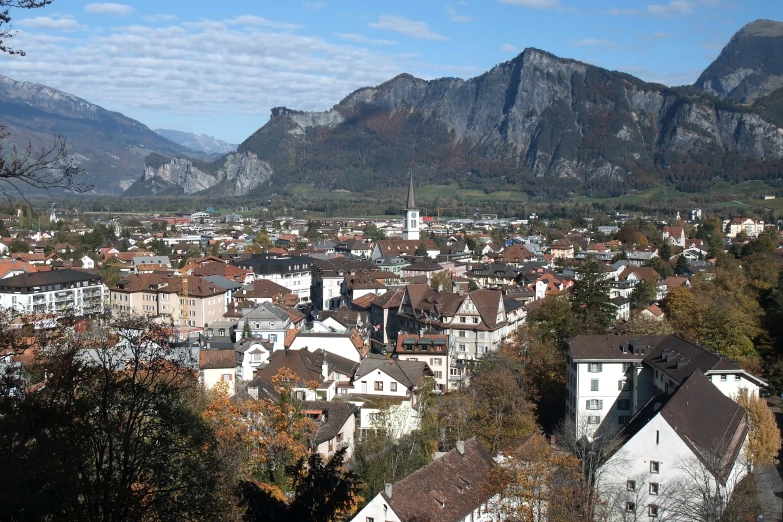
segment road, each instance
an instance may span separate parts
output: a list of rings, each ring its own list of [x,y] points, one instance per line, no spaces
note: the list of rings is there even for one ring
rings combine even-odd
[[[755,475],[760,504],[761,504],[764,516],[764,522],[783,522],[783,450],[782,448],[779,457],[779,463],[776,465],[771,465],[756,469]],[[768,402],[775,416],[779,427],[783,434],[783,414],[781,401],[778,397],[777,399],[769,399]]]

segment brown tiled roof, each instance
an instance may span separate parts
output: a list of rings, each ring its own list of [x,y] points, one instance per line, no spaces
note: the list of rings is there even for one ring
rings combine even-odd
[[[671,276],[666,278],[665,283],[667,287],[667,290],[671,290],[671,289],[680,287],[684,285],[688,282],[688,277],[683,277]]]
[[[360,308],[365,310],[368,309],[373,302],[378,296],[374,294],[370,293],[362,296],[356,299],[354,299],[352,303],[355,307]]]
[[[291,293],[291,290],[270,280],[264,279],[258,279],[253,282],[251,288],[240,290],[234,294],[234,297],[240,299],[248,298],[265,299],[272,299],[276,297],[280,297]]]
[[[385,293],[374,298],[372,304],[385,309],[397,309],[400,305],[405,291],[401,289],[394,289],[388,291]]]
[[[501,253],[501,258],[507,262],[515,263],[519,263],[533,259],[536,257],[532,252],[520,244],[516,244]]]
[[[346,275],[345,280],[346,286],[350,289],[385,289],[386,287],[372,276],[371,274],[361,273],[354,275]]]
[[[654,346],[663,341],[664,336],[592,335],[580,335],[566,340],[571,357],[575,359],[597,360],[604,359],[644,359],[652,350],[649,346]],[[623,347],[627,347],[632,339],[639,343],[633,343],[633,347],[644,348],[645,354],[634,354],[632,349],[626,349],[627,353],[623,353]]]
[[[260,397],[262,387],[268,391],[270,396],[273,392],[272,377],[282,368],[290,368],[297,376],[300,383],[311,382],[323,382],[322,369],[323,356],[312,353],[306,349],[294,350],[287,349],[275,351],[270,355],[268,365],[260,370],[256,371],[255,378],[249,383],[249,387],[258,387]]]
[[[175,293],[182,296],[183,290],[183,277],[170,277],[164,274],[154,273],[149,273],[145,274],[132,274],[127,276],[119,283],[111,288],[112,291],[126,292],[131,293],[142,292]],[[188,276],[188,288],[189,296],[196,298],[209,297],[225,293],[225,289],[199,276]],[[166,285],[161,288],[160,285]]]
[[[201,350],[199,353],[199,369],[234,369],[237,365],[237,357],[236,352],[232,349],[228,350]]]
[[[497,317],[502,301],[502,292],[495,290],[477,290],[469,294],[469,295],[481,316],[483,323],[492,328],[498,324]]]
[[[662,316],[664,313],[662,309],[655,303],[654,303],[647,307],[647,311],[651,313],[653,316],[658,317]]]
[[[624,280],[628,278],[632,273],[635,273],[639,279],[644,280],[653,279],[655,282],[661,279],[660,275],[651,267],[645,267],[643,266],[639,267],[631,266],[627,266],[622,272],[619,276],[619,279]]]
[[[287,350],[293,343],[297,336],[300,330],[295,328],[286,330],[286,333],[284,341],[284,346]]]
[[[407,256],[413,256],[420,245],[424,244],[427,250],[435,251],[439,251],[439,248],[433,240],[429,239],[423,240],[379,240],[378,245],[384,256],[398,256],[402,255]]]
[[[202,264],[193,269],[193,275],[204,276],[219,275],[238,282],[243,282],[248,274],[253,274],[252,270],[245,270],[233,265],[226,263],[221,260],[216,261],[212,261]]]
[[[315,445],[334,439],[351,416],[357,411],[358,407],[348,402],[340,401],[328,401],[321,400],[317,401],[303,401],[301,406],[303,410],[312,411],[317,411],[325,415],[325,422],[319,426],[314,441]]]
[[[494,463],[490,455],[474,437],[464,443],[464,453],[460,453],[456,448],[398,482],[392,485],[392,497],[387,496],[385,491],[380,494],[402,522],[453,522],[463,520],[491,497],[486,491],[485,483]]]

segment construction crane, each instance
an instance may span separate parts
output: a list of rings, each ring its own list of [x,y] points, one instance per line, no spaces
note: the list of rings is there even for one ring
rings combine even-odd
[[[182,291],[184,303],[182,310],[183,315],[185,315],[185,325],[189,325],[189,310],[190,312],[189,303],[189,287],[188,276],[184,274],[182,284]]]

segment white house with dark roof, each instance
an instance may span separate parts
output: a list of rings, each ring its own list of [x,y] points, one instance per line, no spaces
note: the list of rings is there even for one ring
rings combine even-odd
[[[592,434],[601,426],[610,430],[620,428],[653,397],[671,394],[697,370],[703,373],[724,396],[733,397],[743,389],[756,395],[760,387],[767,386],[764,381],[744,370],[735,363],[698,345],[688,342],[676,335],[635,337],[610,335],[580,335],[567,340],[566,416],[576,424],[578,433]]]
[[[20,274],[0,280],[0,307],[13,309],[21,313],[55,313],[59,315],[88,316],[104,313],[104,286],[100,276],[79,270],[66,269],[53,271]]]
[[[313,449],[319,453],[325,461],[330,459],[339,449],[346,448],[345,457],[346,461],[352,456],[354,447],[354,439],[356,422],[355,417],[358,407],[348,402],[316,400],[318,401],[304,401],[301,406],[303,413],[313,419],[316,423],[318,428],[313,441]]]
[[[254,338],[267,340],[272,346],[274,350],[283,350],[286,332],[289,328],[291,323],[289,314],[272,303],[264,302],[256,308],[248,310],[238,322],[237,331],[243,333],[249,330],[250,336]]]
[[[597,475],[596,491],[609,512],[606,518],[621,520],[700,520],[705,513],[711,513],[717,521],[734,488],[749,470],[742,450],[749,434],[746,411],[714,386],[698,368],[670,395],[664,394],[649,400],[620,431],[622,446],[608,459]]]

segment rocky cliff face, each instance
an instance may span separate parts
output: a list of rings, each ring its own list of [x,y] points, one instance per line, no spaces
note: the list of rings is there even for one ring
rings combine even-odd
[[[695,86],[711,94],[744,103],[752,102],[783,86],[783,23],[769,20],[758,20],[745,26],[735,34],[714,62],[704,71],[695,84]]]
[[[237,148],[241,154],[253,154],[254,162],[238,163],[236,177],[247,181],[237,184],[228,175],[205,178],[191,169],[171,180],[191,194],[213,180],[235,195],[267,183],[279,186],[295,182],[306,182],[334,189],[370,191],[405,182],[400,175],[411,166],[426,171],[430,183],[459,181],[463,186],[481,188],[545,177],[586,182],[597,180],[634,186],[667,177],[686,181],[694,170],[702,177],[725,176],[724,164],[745,165],[783,160],[783,131],[752,109],[719,100],[694,88],[670,88],[533,49],[529,49],[480,76],[467,80],[448,78],[427,81],[403,74],[381,85],[357,90],[326,112],[304,112],[281,108],[273,109],[271,120]],[[257,171],[263,179],[252,183]]]
[[[216,172],[210,172],[209,165],[198,166],[190,159],[173,158],[169,162],[158,165],[149,165],[145,166],[142,183],[146,182],[151,185],[161,182],[165,185],[181,187],[185,194],[193,194],[210,189],[219,189],[220,194],[229,195],[242,195],[269,181],[273,173],[269,164],[263,160],[259,160],[255,154],[247,152],[242,154],[232,153],[223,158],[222,163]]]

